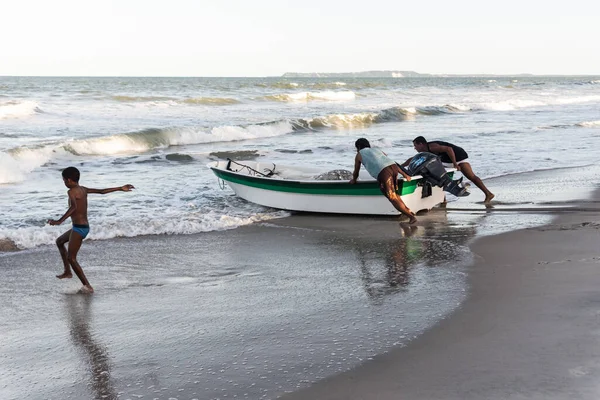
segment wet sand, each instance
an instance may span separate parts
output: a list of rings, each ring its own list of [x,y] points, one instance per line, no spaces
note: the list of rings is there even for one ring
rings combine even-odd
[[[467,299],[456,312],[407,346],[377,357],[357,368],[337,376],[328,378],[307,389],[282,397],[286,400],[303,399],[457,399],[599,399],[600,395],[600,213],[596,199],[585,203],[585,210],[557,214],[553,222],[543,227],[522,230],[479,239],[471,247],[475,255],[475,264],[468,270],[470,293]]]
[[[174,398],[179,399],[271,398],[312,399],[532,399],[597,398],[600,298],[598,247],[600,210],[595,199],[576,209],[569,201],[549,204],[547,209],[489,209],[438,210],[422,216],[413,229],[388,218],[299,215],[227,231],[193,235],[154,236],[85,242],[78,258],[96,291],[92,296],[75,294],[80,285],[76,280],[60,281],[54,277],[62,268],[57,250],[51,246],[0,254],[0,340],[0,399]],[[536,227],[493,236],[495,232],[528,225]]]
[[[92,295],[76,294],[81,284],[75,279],[60,281],[54,277],[62,268],[57,248],[49,247],[0,255],[0,324],[3,348],[0,352],[0,399],[114,399],[118,398],[201,399],[233,398],[270,399],[349,369],[396,346],[404,345],[453,311],[466,296],[465,267],[472,259],[467,244],[475,236],[477,224],[440,213],[425,215],[420,226],[411,228],[399,225],[397,219],[300,215],[225,231],[194,235],[154,236],[85,242],[78,257],[96,292]]]

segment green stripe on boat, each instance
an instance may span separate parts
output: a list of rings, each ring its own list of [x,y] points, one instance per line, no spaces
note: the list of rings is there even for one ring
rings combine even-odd
[[[283,192],[310,194],[330,195],[381,196],[382,194],[376,181],[359,181],[354,185],[320,181],[308,182],[245,176],[215,168],[211,168],[218,177],[227,182],[237,183],[243,185],[268,190]],[[399,181],[399,186],[398,193],[401,195],[407,195],[414,192],[420,179],[409,181]]]

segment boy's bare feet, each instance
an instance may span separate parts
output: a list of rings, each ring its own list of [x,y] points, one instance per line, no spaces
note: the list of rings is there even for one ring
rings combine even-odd
[[[490,193],[485,197],[484,203],[486,203],[486,204],[491,202],[491,201],[495,196],[494,194]]]
[[[72,273],[68,272],[65,272],[65,273],[58,275],[55,276],[59,279],[68,279],[72,278]]]
[[[78,292],[78,293],[85,294],[90,294],[94,293],[94,289],[89,285],[84,285]]]

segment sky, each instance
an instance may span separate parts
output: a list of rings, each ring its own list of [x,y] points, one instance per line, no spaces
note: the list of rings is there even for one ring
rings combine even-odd
[[[459,0],[396,1],[258,0],[172,0],[166,1],[144,0],[53,0],[3,1],[0,29],[0,76],[278,76],[286,72],[349,72],[373,70],[410,70],[424,73],[447,74],[507,74],[600,75],[600,2],[573,0],[568,2],[528,0],[483,1]]]

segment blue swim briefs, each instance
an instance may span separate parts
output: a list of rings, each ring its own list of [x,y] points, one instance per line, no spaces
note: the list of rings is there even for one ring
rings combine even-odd
[[[85,225],[73,224],[72,231],[77,233],[83,237],[81,238],[85,238],[88,235],[90,230],[89,225]]]

